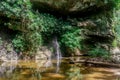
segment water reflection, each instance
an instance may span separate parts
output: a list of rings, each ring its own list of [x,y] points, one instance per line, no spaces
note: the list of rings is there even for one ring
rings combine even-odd
[[[82,80],[82,75],[80,71],[80,68],[76,66],[71,66],[71,67],[66,73],[68,77],[67,76],[67,80]]]
[[[42,67],[46,67],[47,68],[52,66],[52,62],[51,59],[46,60],[48,59],[44,60],[35,60],[35,64],[36,63],[38,68]]]
[[[10,62],[5,62],[1,63],[0,68],[0,78],[8,78],[12,75],[13,71],[16,67],[17,63],[17,61],[12,61]]]
[[[85,66],[82,64],[81,63],[77,64],[70,64],[69,65],[68,60],[62,59],[60,64],[59,67],[55,65],[57,65],[57,60],[42,60],[30,61],[26,61],[10,62],[5,62],[0,64],[0,80],[119,80],[120,78],[120,74],[119,76],[120,70],[120,69],[108,68],[103,67],[99,66],[98,67],[92,66]],[[57,69],[58,71],[56,74]],[[58,67],[59,69],[56,68]]]

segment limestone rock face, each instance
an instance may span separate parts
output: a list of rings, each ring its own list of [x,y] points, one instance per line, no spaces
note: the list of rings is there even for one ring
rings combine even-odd
[[[18,56],[16,52],[14,51],[12,46],[10,45],[11,46],[7,45],[9,47],[5,47],[1,45],[0,46],[0,60],[3,61],[7,61],[5,62],[12,61],[17,61],[18,60]],[[5,44],[5,46],[6,46],[6,45]]]
[[[111,1],[109,0],[108,1],[102,0],[32,0],[30,1],[34,4],[33,5],[35,8],[40,10],[41,11],[45,11],[50,12],[48,11],[53,12],[57,12],[61,14],[69,15],[70,13],[70,15],[75,14],[81,14],[85,12],[92,11],[90,10],[95,10],[99,8],[105,8],[106,5],[106,8],[108,4],[111,4]]]
[[[81,21],[75,21],[72,19],[71,19],[72,21],[70,21],[72,25],[73,22],[73,25],[78,27],[82,29],[83,29],[82,35],[83,33],[84,37],[85,35],[88,41],[88,37],[90,41],[97,42],[106,42],[111,43],[111,42],[114,38],[114,34],[112,29],[113,29],[111,25],[112,25],[112,20],[111,22],[112,17],[111,15],[112,13],[111,8],[112,10],[112,6],[114,3],[110,0],[31,0],[32,3],[34,8],[42,12],[45,12],[50,13],[54,15],[67,16],[72,16],[76,18],[80,18],[83,20]],[[76,17],[77,16],[79,17]]]
[[[50,50],[48,48],[44,46],[42,46],[37,52],[35,56],[35,60],[50,59],[51,59],[52,54]]]
[[[11,61],[17,61],[19,57],[18,56],[17,52],[15,51],[12,43],[11,42],[10,37],[9,39],[8,34],[6,34],[7,29],[5,30],[2,28],[0,31],[0,61],[10,62]]]
[[[113,48],[111,51],[111,55],[112,53],[111,57],[114,62],[116,62],[120,63],[120,48],[118,47]]]

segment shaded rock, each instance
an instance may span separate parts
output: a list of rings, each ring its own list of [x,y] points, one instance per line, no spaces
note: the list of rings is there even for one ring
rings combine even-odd
[[[89,12],[90,11],[94,11],[96,12],[104,8],[110,9],[111,5],[110,7],[109,4],[113,4],[112,1],[108,0],[109,1],[99,0],[32,0],[30,1],[34,4],[33,5],[35,8],[40,10],[41,11],[46,12],[50,12],[54,13],[53,12],[56,14],[57,13],[65,15],[74,15],[75,17],[75,14],[81,15],[80,14],[84,15],[83,13]]]

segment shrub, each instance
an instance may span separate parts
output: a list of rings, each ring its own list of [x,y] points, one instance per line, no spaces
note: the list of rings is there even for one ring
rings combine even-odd
[[[26,33],[22,34],[17,34],[16,36],[12,41],[13,44],[15,48],[18,52],[22,51],[26,51],[33,52],[37,50],[38,47],[39,49],[39,47],[42,43],[42,41],[41,34],[37,32],[32,33],[34,32],[30,33],[28,33],[24,34]]]
[[[19,36],[19,34],[16,34],[16,35],[12,42],[16,50],[19,51],[32,50],[33,52],[33,49],[36,50],[39,44],[40,46],[41,42],[41,35],[40,33],[42,24],[41,26],[41,23],[39,21],[41,20],[38,14],[39,14],[39,13],[32,10],[32,5],[30,1],[31,0],[21,0],[19,1],[15,0],[9,1],[11,0],[2,0],[0,3],[0,12],[2,12],[9,20],[3,23],[8,27],[12,29],[12,30],[21,31]]]
[[[26,42],[23,36],[19,35],[15,35],[17,36],[12,40],[13,45],[15,48],[17,52],[24,51],[27,49],[26,46]]]
[[[115,0],[116,4],[116,8],[115,6],[114,11],[113,15],[114,13],[113,18],[114,16],[113,20],[113,24],[112,27],[113,25],[113,29],[115,36],[115,38],[112,44],[113,48],[114,47],[120,46],[120,0]]]
[[[81,47],[80,43],[82,39],[80,33],[81,30],[79,29],[78,29],[71,31],[67,32],[61,36],[61,42],[64,46],[65,44],[65,47],[67,47],[73,50],[77,48],[81,49]]]
[[[42,44],[42,37],[40,32],[32,32],[30,33],[24,34],[25,39],[27,42],[26,47],[27,45],[28,51],[33,52],[37,50]]]
[[[40,20],[41,21],[39,21],[42,28],[42,31],[41,31],[44,36],[49,37],[51,37],[54,33],[55,35],[55,32],[57,28],[57,22],[58,24],[57,20],[58,19],[53,16],[49,14],[41,13],[39,14]],[[58,31],[58,30],[57,29],[57,31]]]
[[[91,57],[101,57],[105,58],[109,57],[109,52],[105,49],[98,46],[99,47],[93,48],[88,52]]]

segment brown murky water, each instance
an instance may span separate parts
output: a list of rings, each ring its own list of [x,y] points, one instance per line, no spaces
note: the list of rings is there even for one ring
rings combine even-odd
[[[71,64],[67,63],[70,61],[67,59],[62,59],[60,63],[55,60],[46,60],[30,61],[22,61],[14,62],[16,61],[9,62],[5,62],[0,64],[0,80],[120,80],[120,69],[118,68],[109,68],[98,66],[93,66],[89,65],[88,67],[88,65],[86,66],[80,63],[78,64]]]

